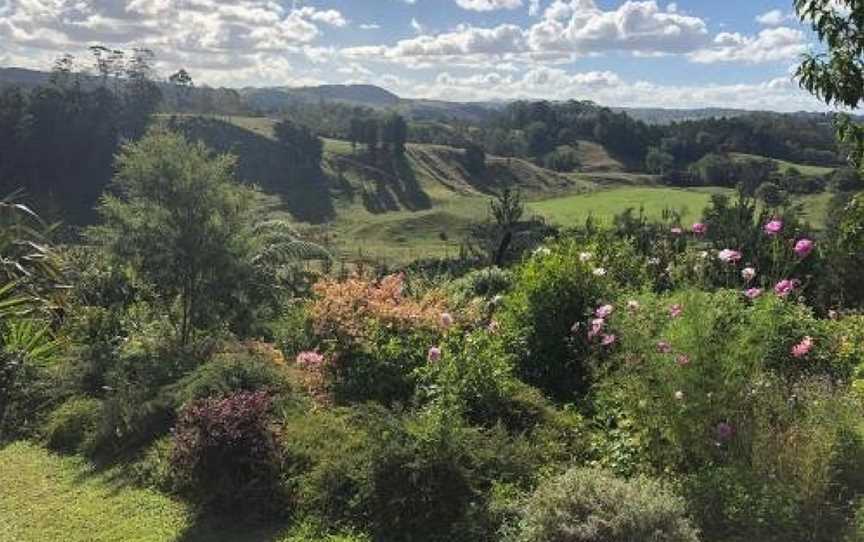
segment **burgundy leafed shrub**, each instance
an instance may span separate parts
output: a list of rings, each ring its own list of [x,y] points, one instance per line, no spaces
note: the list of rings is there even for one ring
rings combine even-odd
[[[274,433],[269,424],[271,397],[265,392],[240,392],[221,398],[210,398],[192,402],[183,408],[174,431],[174,450],[172,456],[172,467],[181,490],[194,490],[195,495],[206,505],[222,509],[247,512],[251,507],[258,511],[274,511],[280,502],[278,486],[279,455]]]

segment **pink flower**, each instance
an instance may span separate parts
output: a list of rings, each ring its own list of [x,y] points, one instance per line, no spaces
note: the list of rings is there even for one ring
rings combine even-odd
[[[659,341],[656,346],[657,352],[664,354],[668,354],[672,352],[672,348],[670,343],[666,341]]]
[[[605,320],[601,318],[597,318],[591,321],[591,327],[588,332],[588,338],[592,339],[601,333],[605,325]]]
[[[614,344],[616,342],[617,338],[614,334],[606,334],[602,336],[601,343],[602,346],[610,346]]]
[[[805,336],[799,343],[792,347],[791,351],[791,355],[796,358],[801,358],[807,355],[812,349],[814,345],[813,339],[809,336]]]
[[[783,228],[783,224],[782,220],[775,218],[764,225],[763,230],[765,234],[771,236],[775,236],[781,232]]]
[[[595,314],[596,317],[605,319],[613,313],[614,308],[611,304],[607,304],[601,306],[596,309]]]
[[[756,277],[757,273],[756,269],[752,267],[748,267],[743,269],[741,273],[743,279],[748,283],[752,281]]]
[[[742,256],[741,252],[730,249],[725,249],[719,252],[718,257],[722,262],[727,263],[735,263],[741,260]]]
[[[679,235],[683,234],[683,232],[682,228],[678,227],[674,227],[670,230],[673,235]]]
[[[437,362],[441,359],[442,355],[441,349],[437,347],[431,347],[428,351],[427,358],[428,362],[433,363]]]
[[[800,240],[795,244],[794,249],[796,255],[800,258],[806,258],[813,250],[816,244],[812,240],[805,238]]]
[[[759,297],[763,294],[763,289],[759,288],[750,288],[745,291],[745,295],[748,299],[753,300]]]
[[[716,425],[715,432],[717,438],[720,442],[724,442],[730,440],[734,435],[735,431],[733,426],[726,422],[721,422]]]
[[[691,229],[693,233],[698,235],[702,235],[706,233],[708,228],[706,224],[699,222],[693,224]]]
[[[689,365],[691,361],[689,357],[690,356],[684,355],[686,354],[681,354],[677,356],[676,361],[678,365],[683,367]]]
[[[673,304],[669,309],[670,317],[674,319],[680,317],[683,313],[683,306],[679,304]]]
[[[794,291],[797,287],[799,283],[796,279],[784,279],[779,282],[775,285],[774,290],[775,294],[782,298],[786,297]]]
[[[440,323],[443,328],[448,328],[452,326],[454,321],[452,316],[449,312],[445,312],[440,315]]]
[[[315,351],[306,351],[298,354],[296,358],[296,364],[304,368],[314,369],[323,366],[326,361],[323,355]]]

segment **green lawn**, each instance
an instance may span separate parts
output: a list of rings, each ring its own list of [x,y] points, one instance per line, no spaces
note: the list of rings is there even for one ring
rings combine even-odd
[[[532,211],[545,217],[554,223],[566,227],[583,225],[589,215],[603,223],[609,224],[614,216],[629,207],[638,210],[641,206],[649,216],[659,217],[665,208],[669,208],[681,211],[685,222],[697,220],[709,201],[712,193],[732,193],[731,190],[719,188],[693,189],[682,189],[659,187],[630,187],[596,191],[588,194],[569,196],[531,203],[529,207]]]
[[[153,491],[131,488],[115,480],[111,473],[97,473],[80,459],[58,457],[32,444],[16,443],[0,449],[0,542],[217,542],[309,542],[318,541],[341,542],[360,542],[359,538],[321,536],[306,526],[296,527],[287,531],[281,527],[246,528],[209,521],[200,521],[188,506]]]

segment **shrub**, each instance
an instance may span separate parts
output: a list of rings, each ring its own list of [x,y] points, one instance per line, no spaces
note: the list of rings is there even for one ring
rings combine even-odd
[[[541,486],[526,500],[518,527],[510,539],[514,542],[625,542],[660,540],[671,542],[698,542],[697,530],[692,527],[686,516],[684,501],[658,482],[642,476],[629,480],[620,479],[605,471],[593,469],[573,469]]]
[[[277,511],[282,503],[278,487],[279,457],[275,434],[270,426],[269,414],[272,398],[265,392],[253,392],[240,392],[221,398],[210,398],[192,402],[183,408],[174,431],[174,449],[171,460],[177,486],[205,504],[227,512]]]
[[[615,264],[619,256],[627,252],[626,245],[618,244],[600,251],[594,246],[564,242],[549,248],[539,250],[516,271],[516,286],[505,299],[503,311],[500,316],[504,337],[516,359],[517,374],[524,380],[559,399],[569,399],[584,393],[589,385],[590,345],[584,333],[573,334],[573,325],[586,319],[599,304],[610,298],[619,267]]]
[[[213,359],[202,364],[171,387],[174,405],[180,406],[193,401],[210,397],[222,397],[238,392],[266,391],[274,395],[289,394],[290,387],[283,368],[271,361],[247,352],[217,354]]]
[[[617,447],[606,445],[606,449],[628,449],[637,470],[681,473],[688,480],[685,489],[707,537],[715,541],[737,536],[782,540],[788,539],[833,540],[847,512],[845,502],[864,487],[848,465],[863,453],[856,420],[861,410],[841,381],[849,375],[848,363],[835,359],[837,349],[825,328],[805,307],[770,294],[750,303],[738,292],[709,293],[686,291],[670,297],[643,296],[638,311],[617,311],[610,321],[621,331],[621,350],[614,357],[612,374],[599,385],[601,415],[615,419],[616,431],[605,436],[617,440]],[[799,348],[809,336],[810,347]]]
[[[50,414],[43,428],[43,433],[47,446],[56,451],[70,453],[85,451],[92,445],[92,440],[100,418],[101,403],[98,399],[76,397],[66,401]]]
[[[449,290],[456,299],[464,301],[474,297],[481,297],[490,299],[497,295],[502,294],[511,287],[513,280],[512,272],[496,267],[488,267],[473,271],[454,281],[450,285]]]

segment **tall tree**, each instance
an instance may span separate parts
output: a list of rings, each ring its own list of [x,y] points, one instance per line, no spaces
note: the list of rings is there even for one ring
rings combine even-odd
[[[795,0],[794,5],[800,19],[811,26],[824,46],[824,50],[807,54],[796,71],[801,85],[829,105],[843,106],[853,109],[858,108],[864,98],[864,0]],[[838,115],[837,122],[840,139],[853,146],[851,158],[860,168],[864,159],[864,126],[855,122],[847,115]]]
[[[155,132],[122,149],[117,161],[117,171],[110,194],[105,196],[99,208],[104,224],[91,232],[118,264],[131,266],[136,275],[155,289],[175,324],[179,341],[184,345],[191,339],[194,328],[208,328],[216,314],[231,314],[237,285],[243,275],[243,262],[250,260],[247,231],[243,227],[250,209],[250,194],[234,181],[235,158],[228,155],[212,156],[202,143],[192,144],[176,133]]]

